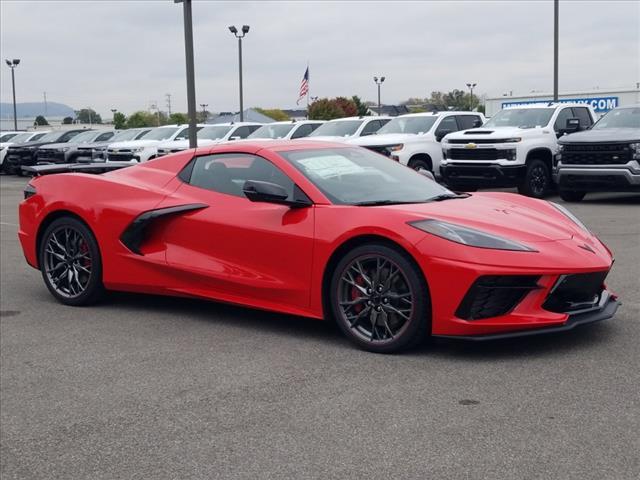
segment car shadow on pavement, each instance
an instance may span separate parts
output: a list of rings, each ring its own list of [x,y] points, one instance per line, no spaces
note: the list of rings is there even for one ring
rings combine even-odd
[[[595,204],[626,205],[624,204],[633,205],[640,205],[640,194],[634,194],[606,194],[588,195],[580,202],[587,204]]]
[[[169,313],[178,317],[187,317],[191,320],[219,325],[231,326],[262,334],[266,333],[314,340],[331,346],[357,349],[342,334],[333,321],[324,321],[303,317],[259,310],[206,300],[114,292],[109,294],[105,304],[111,308],[126,310],[131,315],[137,311]],[[477,342],[469,342],[435,338],[429,339],[416,349],[399,355],[439,358],[452,358],[478,361],[556,355],[565,355],[574,350],[586,350],[604,342],[610,342],[615,333],[615,327],[608,322],[587,326],[567,332],[501,340]]]

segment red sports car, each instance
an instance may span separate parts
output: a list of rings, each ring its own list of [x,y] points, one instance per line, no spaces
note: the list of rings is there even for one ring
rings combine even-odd
[[[612,317],[620,303],[603,283],[613,263],[611,252],[575,217],[560,205],[512,194],[493,192],[466,194],[454,193],[421,174],[364,148],[310,141],[256,141],[189,150],[128,168],[107,164],[34,167],[21,207],[19,236],[28,264],[41,270],[44,282],[55,298],[68,305],[84,305],[96,301],[105,290],[113,290],[205,298],[319,319],[334,318],[346,336],[363,348],[377,352],[393,352],[416,345],[428,335],[480,340],[560,331]]]

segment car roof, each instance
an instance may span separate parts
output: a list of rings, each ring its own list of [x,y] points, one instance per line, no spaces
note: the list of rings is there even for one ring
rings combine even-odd
[[[478,115],[482,116],[483,114],[480,112],[468,111],[450,110],[445,111],[421,112],[414,113],[410,113],[401,115],[394,118],[409,117],[431,117],[455,115],[465,114],[472,115]]]
[[[377,116],[356,116],[340,118],[330,120],[325,123],[334,122],[346,121],[361,120],[365,120],[386,119],[392,119],[392,117],[386,116],[379,116],[375,115]]]

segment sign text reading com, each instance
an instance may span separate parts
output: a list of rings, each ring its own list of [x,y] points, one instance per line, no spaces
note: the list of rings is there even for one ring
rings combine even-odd
[[[589,105],[597,112],[606,112],[617,107],[619,103],[619,97],[590,97],[588,98],[582,98],[560,99],[559,98],[558,103],[576,103]],[[538,104],[547,104],[554,101],[551,99],[547,100],[536,100],[530,101],[508,102],[502,102],[502,108]]]

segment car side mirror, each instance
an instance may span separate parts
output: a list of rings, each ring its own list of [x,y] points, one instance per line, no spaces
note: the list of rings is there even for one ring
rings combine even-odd
[[[248,199],[253,202],[262,202],[286,205],[292,208],[301,208],[311,206],[312,202],[299,187],[294,186],[294,195],[292,200],[288,200],[289,195],[285,188],[280,185],[268,182],[253,180],[248,180],[244,183],[243,192]]]
[[[451,130],[441,130],[437,132],[436,131],[435,137],[437,142],[439,142],[448,134],[454,132]]]

